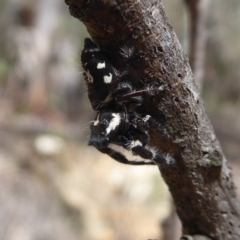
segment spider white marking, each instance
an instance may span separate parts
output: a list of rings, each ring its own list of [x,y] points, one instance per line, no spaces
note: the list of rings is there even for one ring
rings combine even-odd
[[[103,77],[104,83],[108,84],[111,83],[112,79],[112,75],[110,72],[108,77],[108,75],[106,75]]]
[[[146,115],[145,118],[144,116],[142,120],[145,122],[146,122],[152,117],[150,115]]]
[[[97,118],[93,123],[94,126],[97,126],[99,123],[99,116],[98,114]]]
[[[138,146],[142,146],[142,143],[138,140],[134,141],[134,140],[130,143],[130,147],[129,145],[130,149],[131,149]]]
[[[97,65],[97,69],[102,69],[106,67],[106,66],[105,62],[101,63],[98,63]]]
[[[109,125],[106,130],[107,135],[108,134],[113,130],[115,130],[115,129],[120,123],[121,119],[120,114],[112,113],[112,117],[113,117],[109,124]]]
[[[94,82],[94,78],[92,76],[89,71],[86,71],[87,77],[88,77],[88,81],[89,83],[93,83]]]

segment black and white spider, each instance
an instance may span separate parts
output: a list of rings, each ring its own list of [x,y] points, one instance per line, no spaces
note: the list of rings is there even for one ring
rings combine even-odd
[[[91,122],[90,129],[91,127],[91,135],[89,145],[91,145],[98,149],[101,152],[108,155],[119,162],[126,164],[137,165],[150,165],[161,164],[165,159],[162,155],[158,154],[156,150],[152,147],[148,146],[149,138],[148,133],[139,129],[135,123],[136,116],[128,113],[122,112],[117,112],[101,111],[96,117],[95,121]],[[141,156],[140,157],[145,160],[137,160],[131,161],[126,158],[123,154],[109,147],[110,143],[120,146],[130,151],[135,155]],[[150,116],[146,116],[142,121],[148,121],[150,118]]]
[[[86,77],[86,82],[88,90],[88,96],[94,110],[98,112],[96,120],[91,123],[91,135],[89,143],[101,152],[107,154],[116,160],[125,164],[142,165],[148,164],[153,165],[157,163],[161,163],[163,159],[162,155],[158,154],[154,148],[149,146],[149,140],[148,131],[143,130],[150,117],[150,116],[141,117],[144,114],[141,112],[140,117],[137,110],[141,103],[142,98],[145,94],[149,95],[159,90],[163,90],[154,85],[150,87],[141,88],[137,87],[134,91],[131,82],[127,73],[120,74],[118,70],[113,66],[106,56],[105,52],[99,49],[91,39],[87,38],[81,56],[82,66],[85,71]],[[146,160],[140,161],[130,161],[121,153],[109,147],[111,143],[122,147],[128,150]]]

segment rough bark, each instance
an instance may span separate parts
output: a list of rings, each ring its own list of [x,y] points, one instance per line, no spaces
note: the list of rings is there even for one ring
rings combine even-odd
[[[240,226],[237,201],[231,171],[227,166],[227,162],[206,114],[196,86],[193,80],[193,75],[186,56],[184,55],[178,40],[165,14],[161,1],[157,0],[89,0],[65,0],[70,7],[70,13],[84,23],[93,39],[99,46],[110,51],[113,56],[117,55],[120,47],[129,43],[133,44],[139,57],[138,64],[132,69],[133,75],[146,85],[154,82],[162,85],[166,89],[153,96],[145,97],[142,107],[148,110],[151,115],[158,119],[159,123],[158,129],[149,129],[151,141],[159,151],[166,154],[174,159],[174,163],[167,162],[159,167],[162,175],[168,186],[174,200],[175,206],[183,227],[183,234],[192,236],[199,235],[205,236],[211,239],[240,239]]]
[[[204,75],[204,68],[206,52],[207,34],[207,22],[209,14],[210,0],[184,0],[188,9],[190,17],[190,48],[189,46],[190,63],[194,76],[194,78],[200,90],[202,88]]]
[[[192,69],[194,78],[200,92],[201,92],[204,83],[205,61],[206,55],[207,33],[207,22],[209,14],[210,0],[184,0],[186,5],[188,18],[185,24],[187,29],[187,33],[185,37],[187,38],[186,43],[190,42],[188,51],[190,60],[190,65]],[[178,239],[180,230],[180,225],[179,220],[176,213],[175,214],[175,208],[164,223],[162,227],[164,234],[164,240],[168,240],[169,239],[174,240]],[[171,231],[175,228],[175,232]]]

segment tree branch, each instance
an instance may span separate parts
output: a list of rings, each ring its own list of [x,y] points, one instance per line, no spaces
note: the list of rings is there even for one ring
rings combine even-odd
[[[183,226],[183,233],[192,236],[200,234],[213,239],[240,239],[238,207],[231,171],[226,164],[226,160],[206,114],[196,86],[193,80],[193,76],[187,58],[184,54],[174,31],[169,23],[160,0],[78,0],[65,0],[70,7],[70,13],[84,23],[93,39],[100,47],[110,51],[112,56],[117,55],[121,46],[130,44],[134,45],[135,51],[139,57],[137,65],[132,66],[131,72],[138,79],[146,85],[153,83],[157,83],[165,89],[155,96],[147,96],[144,100],[142,108],[147,111],[159,121],[158,129],[149,129],[151,142],[159,151],[175,160],[173,164],[167,162],[159,167],[162,175],[169,188],[174,200],[178,214]]]
[[[190,55],[190,64],[192,68],[194,74],[194,78],[200,90],[201,89],[202,89],[204,74],[205,57],[206,53],[207,35],[207,22],[209,14],[210,1],[208,0],[184,0],[189,11],[190,17],[190,47],[189,51]]]

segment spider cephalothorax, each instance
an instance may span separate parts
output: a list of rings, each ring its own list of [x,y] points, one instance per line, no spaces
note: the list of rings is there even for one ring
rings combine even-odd
[[[108,112],[102,111],[96,117],[95,121],[91,122],[91,135],[89,145],[91,145],[98,149],[101,152],[107,154],[111,157],[118,161],[126,164],[139,165],[152,165],[160,163],[164,159],[155,149],[148,146],[149,137],[147,132],[140,130],[135,123],[134,120],[136,118],[133,114],[129,114],[122,112]],[[109,147],[110,143],[120,146],[130,151],[135,155],[140,156],[144,160],[137,160],[131,161],[126,158],[123,154]],[[146,122],[146,119],[142,120]]]

